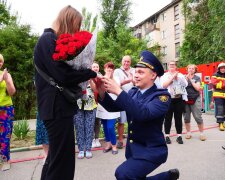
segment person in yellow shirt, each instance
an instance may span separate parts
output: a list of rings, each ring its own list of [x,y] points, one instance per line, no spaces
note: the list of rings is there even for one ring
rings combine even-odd
[[[16,90],[11,76],[9,72],[8,72],[6,68],[2,71],[1,70],[3,66],[4,62],[4,57],[0,53],[0,160],[1,170],[4,171],[10,169],[10,141],[12,132],[14,115],[14,109],[12,101],[11,96],[15,94]]]

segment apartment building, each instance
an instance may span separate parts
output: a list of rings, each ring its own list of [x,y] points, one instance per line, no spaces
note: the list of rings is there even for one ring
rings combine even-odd
[[[162,58],[162,62],[165,70],[166,68],[167,70],[167,65],[169,61],[173,60],[178,61],[179,59],[179,49],[181,45],[184,38],[183,29],[184,31],[185,23],[185,19],[182,13],[182,0],[173,0],[173,1],[154,14],[149,17],[138,24],[132,28],[133,30],[134,36],[138,38],[146,39],[148,43],[147,42],[148,47],[151,47],[158,44],[160,48],[161,53],[163,53],[164,57]]]

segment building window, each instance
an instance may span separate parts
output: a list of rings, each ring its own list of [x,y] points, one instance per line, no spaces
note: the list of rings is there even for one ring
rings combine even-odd
[[[174,20],[178,20],[179,18],[179,5],[175,5],[177,6],[174,6]]]
[[[167,53],[167,47],[166,46],[162,46],[160,50],[161,52],[161,54],[166,55]]]
[[[180,29],[179,24],[177,24],[174,26],[175,40],[180,38]]]
[[[180,56],[180,42],[176,43],[175,44],[175,56],[176,58]]]
[[[161,15],[162,21],[164,21],[166,20],[166,13],[164,13]]]
[[[162,39],[166,39],[166,31],[164,29],[161,33],[161,37]]]

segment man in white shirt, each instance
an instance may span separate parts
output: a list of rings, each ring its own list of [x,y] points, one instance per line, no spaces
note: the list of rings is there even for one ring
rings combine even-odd
[[[134,86],[133,76],[135,72],[135,69],[131,67],[131,58],[129,55],[125,55],[122,59],[122,66],[119,68],[115,69],[113,76],[116,81],[117,82],[118,82],[123,90],[127,92]],[[117,128],[118,134],[118,139],[117,148],[122,149],[123,147],[123,141],[124,127],[124,123],[127,122],[127,119],[125,111],[122,111],[121,114],[118,124]]]

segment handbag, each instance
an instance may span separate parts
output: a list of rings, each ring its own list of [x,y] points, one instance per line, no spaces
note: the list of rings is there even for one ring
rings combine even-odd
[[[51,85],[58,89],[59,89],[59,91],[64,97],[67,101],[74,105],[77,105],[77,100],[83,96],[81,87],[77,86],[76,88],[72,87],[74,88],[63,87],[58,85],[53,78],[49,76],[40,69],[35,65],[35,67],[37,71],[41,76],[44,79]]]
[[[188,99],[188,101],[185,101],[186,104],[191,105],[195,104],[195,101],[197,100],[193,99]]]

